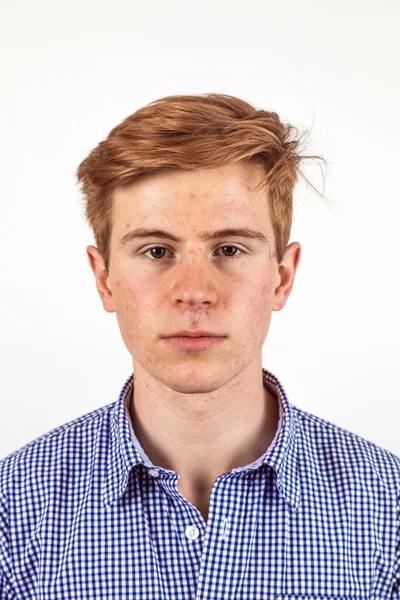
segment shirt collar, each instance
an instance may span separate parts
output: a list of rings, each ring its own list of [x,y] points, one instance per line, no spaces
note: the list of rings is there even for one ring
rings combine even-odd
[[[263,456],[251,464],[252,469],[260,468],[263,464],[269,465],[277,474],[277,487],[279,492],[295,512],[299,510],[300,500],[300,487],[297,458],[297,450],[298,432],[300,424],[295,408],[288,400],[285,392],[278,378],[269,371],[262,367],[263,385],[278,398],[280,419],[274,439]],[[132,424],[128,407],[134,384],[134,373],[132,373],[123,386],[118,399],[111,407],[109,426],[109,442],[107,464],[102,493],[104,504],[108,507],[123,495],[127,487],[130,471],[139,464],[148,465],[148,459],[143,451],[143,456],[135,446],[132,435]],[[251,468],[248,466],[233,470],[239,471]]]

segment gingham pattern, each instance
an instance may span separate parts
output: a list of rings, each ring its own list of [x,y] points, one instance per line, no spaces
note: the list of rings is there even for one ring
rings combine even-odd
[[[276,436],[265,454],[251,464],[218,476],[212,488],[207,526],[198,510],[177,491],[178,473],[153,465],[134,438],[128,408],[134,381],[133,372],[124,385],[117,401],[50,431],[0,461],[0,600],[207,600],[301,600],[400,599],[400,458],[371,442],[290,404],[279,380],[270,372],[263,368],[263,383],[279,399],[280,421]]]

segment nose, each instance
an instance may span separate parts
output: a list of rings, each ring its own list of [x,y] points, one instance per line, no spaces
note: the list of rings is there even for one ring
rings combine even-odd
[[[175,271],[174,274],[175,279],[172,292],[172,298],[173,303],[182,302],[191,306],[207,303],[209,305],[213,305],[217,300],[216,280],[217,274],[209,264],[200,250],[189,250],[187,257],[183,258],[181,263]]]

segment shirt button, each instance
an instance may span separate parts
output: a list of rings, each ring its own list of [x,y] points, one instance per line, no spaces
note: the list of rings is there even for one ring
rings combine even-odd
[[[193,525],[194,526],[190,526],[186,527],[185,534],[188,539],[193,540],[197,539],[199,536],[199,530],[197,526]]]
[[[157,470],[151,469],[147,472],[152,476],[154,477],[158,477],[159,476],[159,472]]]

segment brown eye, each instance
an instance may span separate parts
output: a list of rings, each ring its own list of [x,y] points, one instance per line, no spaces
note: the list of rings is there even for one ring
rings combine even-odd
[[[241,254],[242,251],[238,247],[229,245],[227,245],[222,247],[221,247],[217,250],[223,250],[227,248],[227,249],[232,250],[239,250]],[[230,258],[234,258],[239,255],[237,253],[233,255],[229,255],[226,257]]]
[[[154,262],[156,261],[160,261],[164,258],[164,254],[160,254],[160,252],[162,253],[169,250],[167,248],[160,246],[153,246],[141,254],[144,258]],[[148,256],[148,253],[151,253],[151,256]]]
[[[167,248],[155,246],[157,247],[150,248],[148,251],[152,252],[152,258],[159,259],[159,258],[163,258],[163,256],[160,256],[159,251],[163,251],[168,250],[166,249]],[[159,252],[154,253],[153,251],[157,251]]]

